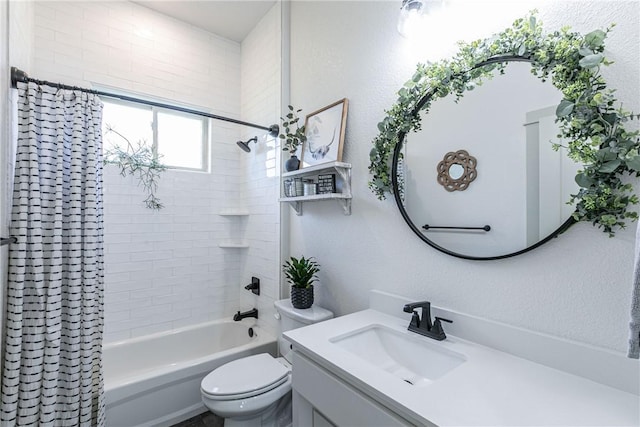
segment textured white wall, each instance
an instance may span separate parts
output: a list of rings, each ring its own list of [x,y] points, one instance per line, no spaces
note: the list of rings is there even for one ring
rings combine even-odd
[[[9,47],[9,65],[17,67],[26,71],[30,69],[32,62],[31,50],[33,46],[33,40],[34,26],[33,11],[34,7],[32,2],[13,1],[8,1],[9,22],[9,35],[8,39]]]
[[[14,115],[14,104],[11,100],[14,91],[10,91],[10,67],[13,66],[28,70],[31,62],[30,51],[32,43],[33,25],[33,11],[31,2],[3,1],[0,5],[0,234],[4,237],[9,236],[9,223],[10,219],[13,175],[14,151],[13,137],[15,124]],[[2,246],[0,250],[0,288],[2,292],[0,296],[0,305],[4,314],[5,304],[4,298],[6,294],[8,259],[8,246]],[[1,318],[0,320],[0,330],[4,330]]]
[[[9,13],[7,2],[1,2],[0,7],[0,125],[0,235],[5,238],[8,232],[7,219],[8,196],[7,177],[8,173],[7,169],[8,159],[7,147],[10,140],[9,113],[9,39],[9,23],[8,19]],[[0,247],[0,308],[4,314],[5,307],[6,282],[8,262],[7,247]],[[4,330],[4,315],[0,317],[0,330]],[[0,336],[0,349],[2,346],[2,336]]]
[[[413,73],[415,62],[440,59],[453,51],[456,40],[486,37],[502,29],[533,6],[537,7],[547,32],[568,25],[584,33],[616,22],[617,26],[607,40],[607,55],[616,62],[603,73],[627,109],[640,111],[639,76],[640,4],[634,1],[496,2],[455,2],[427,31],[427,39],[413,44],[396,33],[399,1],[384,2],[293,2],[291,8],[291,102],[307,113],[343,97],[350,99],[344,160],[353,164],[353,215],[344,217],[339,207],[331,202],[305,205],[305,216],[291,216],[290,241],[291,254],[317,257],[322,266],[317,294],[318,302],[340,315],[367,307],[368,290],[375,288],[415,298],[431,300],[435,305],[622,352],[626,350],[635,224],[612,239],[589,224],[578,224],[557,239],[527,254],[501,261],[475,262],[449,257],[425,245],[405,225],[392,200],[379,202],[367,187],[370,143],[377,133],[376,125],[395,100],[395,93]],[[459,125],[452,116],[451,126]]]
[[[244,262],[241,268],[242,287],[249,283],[253,275],[261,280],[261,295],[257,296],[243,289],[241,291],[241,309],[245,310],[257,307],[259,311],[259,324],[273,333],[277,332],[273,304],[279,295],[279,252],[280,232],[279,181],[280,161],[279,138],[264,137],[265,131],[248,128],[242,128],[243,141],[258,135],[258,144],[251,143],[251,153],[242,152],[243,202],[250,214],[245,220],[246,237],[250,247],[245,252]],[[244,120],[266,126],[279,122],[280,113],[281,63],[281,3],[276,3],[242,43],[241,68],[241,113]]]
[[[113,166],[105,167],[105,342],[122,339],[232,315],[239,307],[239,290],[242,250],[218,248],[219,241],[239,235],[240,228],[217,214],[225,208],[237,205],[240,199],[241,154],[235,144],[240,134],[239,126],[212,120],[211,174],[169,170],[161,176],[158,195],[166,207],[160,212],[149,211],[142,203],[144,195],[133,179],[120,177]],[[177,102],[222,115],[240,118],[240,45],[130,2],[36,2],[35,10],[34,68],[29,72],[36,78],[82,86],[97,84]]]

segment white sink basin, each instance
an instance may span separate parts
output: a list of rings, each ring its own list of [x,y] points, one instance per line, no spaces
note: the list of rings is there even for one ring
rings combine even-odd
[[[394,375],[408,383],[417,386],[426,385],[441,377],[466,361],[465,355],[444,348],[429,338],[408,332],[403,333],[387,327],[375,324],[328,339],[330,342],[346,350],[378,368]]]
[[[310,387],[318,387],[316,374],[329,373],[333,384],[339,384],[346,390],[353,389],[355,394],[400,416],[406,425],[453,427],[460,426],[496,426],[500,427],[529,426],[640,426],[640,402],[637,394],[623,391],[573,374],[488,347],[485,343],[494,343],[504,339],[505,346],[529,354],[531,350],[544,360],[546,349],[566,351],[567,360],[561,363],[581,365],[578,370],[603,360],[625,362],[624,356],[595,352],[589,347],[554,339],[475,317],[438,309],[434,313],[454,320],[459,332],[480,337],[484,342],[473,342],[452,331],[446,340],[438,341],[408,331],[409,318],[392,315],[399,313],[408,300],[380,295],[372,295],[372,303],[377,309],[367,309],[283,333],[292,344],[295,358],[314,363],[315,372],[293,369],[294,382],[304,382]],[[330,409],[347,413],[354,407],[346,398]],[[336,420],[337,425],[357,425],[357,422],[340,422]]]

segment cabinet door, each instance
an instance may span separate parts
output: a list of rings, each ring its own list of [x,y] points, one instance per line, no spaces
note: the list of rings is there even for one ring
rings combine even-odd
[[[313,409],[312,416],[313,427],[336,427],[335,425],[328,420],[320,413],[315,409]]]
[[[317,424],[321,426],[360,427],[385,427],[408,426],[414,425],[405,419],[358,391],[298,352],[294,348],[293,369],[293,382],[294,396],[298,395],[308,402],[313,411],[314,426],[315,426],[316,414],[329,424]],[[299,399],[294,398],[294,407]]]

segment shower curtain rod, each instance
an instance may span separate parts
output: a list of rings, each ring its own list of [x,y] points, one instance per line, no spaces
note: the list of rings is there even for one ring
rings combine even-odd
[[[23,71],[15,67],[11,67],[11,84],[12,88],[17,88],[18,82],[28,83],[31,82],[41,85],[56,87],[61,89],[78,90],[82,92],[91,93],[100,96],[108,97],[141,104],[168,109],[200,116],[259,129],[267,131],[271,137],[277,137],[279,133],[279,124],[274,124],[267,127],[227,117],[216,115],[201,111],[142,99],[118,94],[83,88],[31,78]]]

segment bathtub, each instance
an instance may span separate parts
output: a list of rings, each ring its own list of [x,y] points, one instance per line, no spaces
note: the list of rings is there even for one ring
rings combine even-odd
[[[254,354],[266,352],[276,355],[276,338],[253,325],[250,320],[236,322],[224,320],[211,322],[104,345],[103,354],[107,427],[160,426],[168,426],[208,410],[201,402],[200,382],[212,370],[232,360]],[[248,336],[250,326],[253,331],[253,337]]]

